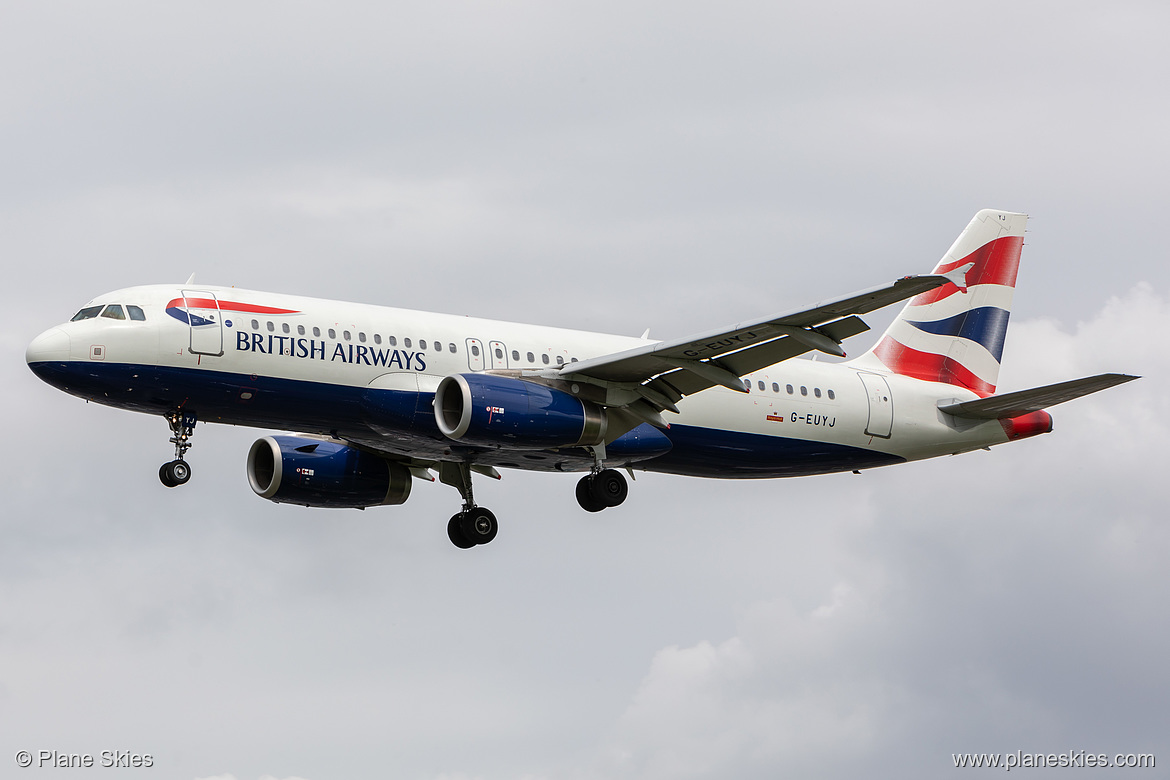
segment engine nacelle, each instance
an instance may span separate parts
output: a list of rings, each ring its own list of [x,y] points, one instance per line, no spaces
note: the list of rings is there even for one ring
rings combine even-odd
[[[380,505],[404,503],[410,495],[412,475],[405,466],[340,443],[290,436],[268,436],[254,442],[248,454],[247,471],[249,483],[257,495],[275,502],[326,508],[361,508]]]
[[[607,424],[605,410],[595,404],[579,399],[568,393],[533,382],[488,374],[471,373],[452,375],[443,379],[436,392],[434,406],[435,418],[441,432],[449,438],[476,445],[510,449],[543,449],[570,446],[586,446],[598,444],[604,440]]]

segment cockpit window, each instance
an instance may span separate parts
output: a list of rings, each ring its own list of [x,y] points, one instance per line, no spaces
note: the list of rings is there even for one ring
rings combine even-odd
[[[121,305],[112,304],[107,306],[106,306],[101,316],[105,318],[109,318],[119,320],[127,319]]]
[[[136,321],[145,321],[146,317],[143,311],[140,307],[133,305],[127,305],[126,308],[130,319]]]
[[[74,322],[97,317],[103,307],[101,306],[95,306],[82,309],[70,320]]]

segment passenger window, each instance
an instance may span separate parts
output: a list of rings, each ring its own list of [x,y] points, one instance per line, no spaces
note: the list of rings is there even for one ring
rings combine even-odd
[[[528,352],[526,356],[529,363],[534,363],[535,361],[535,357],[533,353],[532,352]]]
[[[800,389],[802,397],[803,396],[807,396],[808,392],[807,387],[803,386],[802,385]]]
[[[503,359],[503,350],[497,347],[494,351],[495,353],[495,357],[498,359]]]
[[[119,320],[125,320],[126,318],[121,305],[114,305],[108,305],[102,313],[101,317]]]
[[[380,345],[382,342],[382,338],[380,334],[374,334],[373,339],[375,344],[376,344]]]
[[[546,352],[541,355],[542,361],[545,365],[548,365],[550,361],[549,356]]]
[[[392,335],[388,337],[388,342],[389,346],[393,347],[397,345],[397,341],[396,337]]]
[[[817,399],[821,397],[821,392],[820,388],[814,388],[814,395]]]
[[[133,305],[127,305],[127,311],[131,320],[136,321],[145,321],[146,319],[144,312],[140,307]]]
[[[480,353],[480,350],[478,346],[473,344],[471,347],[471,352],[474,357],[479,357]]]
[[[282,332],[288,334],[286,333],[290,333],[290,327],[288,323],[282,323]]]
[[[794,394],[794,389],[792,385],[791,384],[787,384],[786,386],[786,390],[787,394],[791,395]]]
[[[344,340],[349,341],[351,340],[351,336],[350,331],[347,330],[343,331],[343,336]]]
[[[512,358],[515,362],[520,360],[520,356],[518,351],[513,349],[512,354]]]
[[[423,339],[419,339],[419,349],[422,350],[426,350],[427,348],[427,341]]]
[[[403,343],[404,343],[404,347],[409,349],[412,345],[411,339],[409,338],[404,338]]]
[[[764,381],[760,380],[759,382],[758,380],[758,388],[761,392],[766,390],[765,389],[765,385]]]
[[[298,325],[297,328],[298,335],[303,336],[305,335],[305,329],[303,325]]]
[[[259,324],[257,320],[253,319],[251,322],[251,326],[253,330],[259,330]]]
[[[336,334],[335,329],[331,328],[327,330],[328,334],[329,339],[336,339]]]
[[[359,342],[364,343],[366,342],[366,334],[363,332],[359,332],[358,335]]]
[[[772,385],[772,392],[776,393],[780,393],[780,389],[778,383],[773,382]]]
[[[320,331],[319,327],[315,326],[314,326],[312,331],[314,337],[319,337],[320,335]]]
[[[558,355],[556,358],[557,365],[563,365],[564,361],[563,357]]]
[[[74,322],[97,317],[102,310],[102,306],[95,306],[82,309],[70,320]]]
[[[274,332],[275,328],[274,324],[271,320],[266,323],[267,327],[268,332]]]
[[[457,349],[455,344],[453,343],[449,343],[449,351],[453,354],[457,352]]]
[[[576,357],[572,357],[570,360],[571,363],[575,363],[579,361],[578,360]]]
[[[829,389],[827,392],[828,397],[831,401],[835,399],[835,394],[833,390]]]

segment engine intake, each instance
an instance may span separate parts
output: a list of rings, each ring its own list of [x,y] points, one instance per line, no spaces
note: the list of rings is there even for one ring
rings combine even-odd
[[[322,508],[364,508],[369,506],[403,504],[410,495],[412,479],[410,471],[402,465],[344,444],[292,436],[268,436],[254,442],[248,453],[247,472],[249,483],[257,495],[278,503],[289,503]]]
[[[604,441],[607,425],[605,410],[593,403],[579,399],[568,393],[530,381],[486,374],[453,374],[443,379],[436,392],[434,406],[435,419],[441,432],[451,439],[482,446],[510,449],[541,449],[572,446],[590,446]]]

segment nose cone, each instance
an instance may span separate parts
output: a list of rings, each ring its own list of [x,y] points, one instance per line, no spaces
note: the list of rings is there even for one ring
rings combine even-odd
[[[58,326],[47,330],[35,338],[26,349],[26,361],[36,373],[38,364],[67,360],[70,354],[70,340],[68,334]]]

